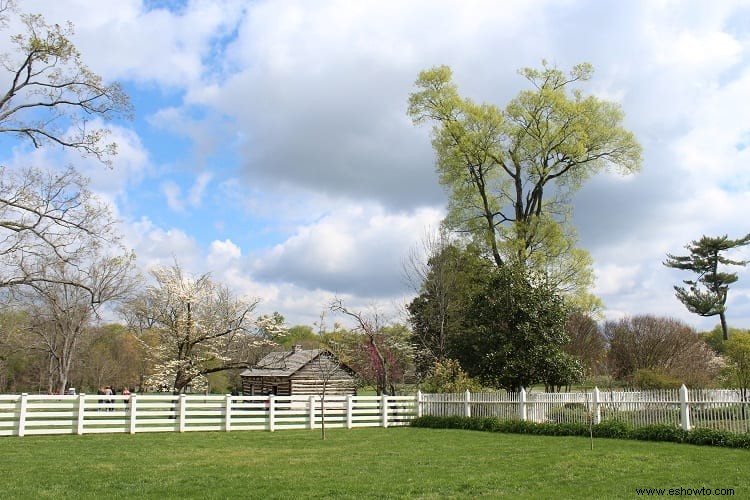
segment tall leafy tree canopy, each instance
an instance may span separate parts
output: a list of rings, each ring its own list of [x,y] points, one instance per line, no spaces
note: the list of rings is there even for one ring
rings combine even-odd
[[[534,268],[560,291],[583,293],[592,284],[591,259],[586,251],[576,247],[576,235],[570,223],[572,194],[591,176],[610,166],[625,174],[636,172],[641,165],[641,148],[633,134],[622,127],[623,113],[617,104],[586,95],[573,85],[591,78],[592,68],[589,64],[576,65],[568,75],[544,62],[541,69],[524,68],[521,73],[532,85],[532,89],[523,91],[503,109],[491,104],[477,103],[460,95],[448,66],[435,67],[421,72],[415,84],[418,89],[410,95],[408,113],[416,124],[433,123],[433,146],[436,153],[438,178],[450,194],[447,222],[452,228],[469,234],[487,249],[498,267],[511,263]]]

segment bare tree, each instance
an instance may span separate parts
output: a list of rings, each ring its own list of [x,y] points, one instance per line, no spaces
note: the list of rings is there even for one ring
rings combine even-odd
[[[414,332],[416,343],[419,347],[417,356],[424,359],[418,365],[425,367],[444,361],[447,357],[447,336],[449,313],[452,305],[456,287],[456,274],[452,272],[451,263],[447,254],[447,249],[451,243],[448,232],[443,228],[433,233],[427,232],[422,239],[420,248],[412,248],[403,266],[406,279],[416,294],[423,293],[432,298],[433,312],[427,320],[432,324],[434,328],[414,328]],[[410,309],[410,319],[415,316]]]
[[[253,351],[272,342],[256,334],[258,326],[250,315],[258,303],[258,299],[244,299],[235,297],[228,287],[213,281],[208,274],[194,277],[187,275],[176,262],[170,267],[157,268],[150,272],[157,284],[148,287],[140,296],[126,306],[123,311],[132,327],[137,331],[154,331],[161,340],[152,352],[157,362],[154,373],[145,381],[152,387],[163,389],[167,388],[176,393],[185,392],[189,386],[196,390],[204,388],[207,374],[238,368],[249,368]]]
[[[353,375],[353,371],[341,361],[344,356],[343,346],[333,338],[327,338],[325,330],[325,310],[320,315],[320,320],[317,324],[321,348],[317,349],[318,352],[313,361],[313,372],[320,382],[316,385],[321,404],[321,416],[320,423],[322,440],[326,440],[326,398],[330,391],[339,395],[345,393],[339,388],[348,386],[348,380],[341,380],[342,373],[349,372]]]
[[[332,312],[343,314],[355,320],[356,324],[354,331],[364,335],[367,348],[371,356],[374,366],[376,377],[376,388],[378,394],[387,394],[390,386],[388,361],[382,349],[377,337],[379,331],[381,327],[381,318],[379,314],[375,313],[370,315],[366,315],[359,312],[351,311],[344,306],[343,300],[339,298],[335,298],[331,303],[329,308]]]
[[[410,370],[413,353],[411,347],[406,340],[408,329],[402,325],[387,326],[381,313],[376,309],[368,313],[364,313],[350,310],[343,303],[342,299],[335,298],[329,306],[329,310],[349,317],[355,321],[356,325],[351,331],[362,336],[359,360],[352,365],[359,375],[374,382],[378,394],[395,394],[395,383],[403,379],[406,371]]]
[[[107,142],[108,129],[91,125],[94,120],[109,120],[116,117],[129,117],[131,108],[128,98],[118,83],[108,84],[84,64],[80,54],[68,38],[74,30],[69,22],[64,26],[47,24],[41,15],[20,13],[15,1],[0,1],[0,32],[20,28],[22,32],[8,34],[15,50],[0,55],[0,73],[5,70],[5,77],[0,79],[7,87],[0,86],[0,134],[13,135],[37,148],[47,145],[54,145],[96,158],[109,167],[116,152],[116,144]],[[106,216],[87,188],[88,181],[70,167],[53,173],[34,168],[14,169],[0,165],[0,288],[49,281],[43,270],[54,258],[67,264],[73,263],[93,238],[111,242],[113,221]]]
[[[8,30],[12,16],[18,19],[23,27],[23,33],[12,34],[10,38],[15,50],[0,57],[0,64],[7,72],[7,89],[0,91],[0,133],[9,133],[30,141],[36,147],[52,144],[79,151],[83,155],[95,157],[106,165],[111,165],[112,158],[116,153],[116,143],[106,143],[108,130],[90,126],[92,118],[110,119],[119,116],[129,117],[131,110],[129,99],[118,83],[108,84],[84,64],[79,52],[68,38],[73,32],[72,23],[48,25],[41,15],[20,13],[13,1],[0,2],[0,29]]]
[[[565,352],[578,358],[581,362],[588,375],[599,375],[606,371],[605,363],[607,350],[607,346],[597,323],[591,316],[579,311],[573,311],[568,317],[565,328],[570,340],[562,347]]]
[[[715,356],[699,335],[693,328],[679,320],[648,315],[639,315],[605,323],[603,330],[604,337],[609,344],[608,359],[613,376],[618,379],[631,381],[636,372],[646,370],[665,374],[675,379],[675,383],[683,383],[693,387],[705,385],[715,376],[716,367]]]
[[[76,266],[86,262],[93,249],[116,242],[118,238],[114,230],[115,222],[110,212],[87,188],[88,181],[71,167],[59,172],[47,172],[33,168],[13,171],[0,166],[0,288],[66,279],[67,274],[49,273],[50,265],[57,262],[70,266]],[[94,290],[89,290],[93,300]]]
[[[134,255],[127,254],[122,256],[101,256],[92,261],[86,267],[69,265],[63,262],[52,262],[46,272],[47,280],[34,282],[31,286],[17,289],[12,294],[16,301],[28,314],[28,331],[33,337],[32,346],[46,355],[48,360],[48,390],[58,390],[61,394],[66,389],[71,371],[80,353],[79,344],[103,306],[127,298],[133,291],[136,283],[133,270]]]

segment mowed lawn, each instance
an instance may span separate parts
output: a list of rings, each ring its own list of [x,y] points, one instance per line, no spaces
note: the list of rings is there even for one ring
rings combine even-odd
[[[405,428],[332,430],[324,442],[315,431],[138,434],[134,435],[35,436],[0,438],[0,495],[4,498],[393,498],[636,498],[636,488],[733,488],[737,498],[750,497],[750,451],[665,443],[595,439],[593,452],[587,438],[534,436],[467,431]]]

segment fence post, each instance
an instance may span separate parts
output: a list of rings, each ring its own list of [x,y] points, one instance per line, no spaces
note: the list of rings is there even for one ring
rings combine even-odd
[[[232,399],[232,394],[225,394],[225,431],[230,433],[231,429],[231,421]]]
[[[416,394],[416,416],[421,418],[422,414],[422,393],[419,389]]]
[[[316,417],[315,406],[315,396],[312,394],[309,398],[309,429],[312,430],[315,428],[315,421]]]
[[[179,395],[179,432],[181,433],[185,432],[186,426],[186,402],[187,394],[183,393]]]
[[[347,412],[346,421],[347,429],[351,429],[352,428],[352,424],[353,418],[352,419],[353,411],[353,396],[350,394],[346,396]]]
[[[276,428],[276,422],[273,421],[276,417],[276,400],[273,396],[273,394],[268,394],[268,431],[273,432]]]
[[[78,435],[82,435],[84,432],[85,396],[85,394],[81,393],[78,397],[77,414],[77,431],[76,431]]]
[[[598,387],[594,387],[593,392],[593,424],[595,425],[599,424],[601,420],[600,401],[600,393]]]
[[[388,404],[387,397],[384,393],[381,397],[381,402],[382,422],[382,426],[385,428],[389,427],[388,426]]]
[[[521,387],[519,394],[519,414],[520,420],[524,421],[527,420],[527,409],[526,405],[527,397],[525,389]]]
[[[28,397],[28,393],[22,393],[19,405],[19,415],[18,432],[18,436],[25,436],[25,426],[27,411]]]
[[[688,431],[691,429],[689,405],[688,391],[687,387],[683,384],[679,389],[681,409],[681,419],[682,429]]]
[[[471,417],[471,410],[470,405],[471,395],[469,390],[467,389],[465,392],[465,412],[464,412],[466,417]]]
[[[136,398],[136,394],[132,393],[130,396],[130,423],[129,434],[136,434],[136,417],[137,409]]]

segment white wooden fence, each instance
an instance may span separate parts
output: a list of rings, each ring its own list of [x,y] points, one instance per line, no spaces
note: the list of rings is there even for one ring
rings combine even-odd
[[[743,401],[739,390],[689,390],[684,386],[678,390],[631,392],[593,391],[568,393],[542,393],[538,392],[502,393],[418,394],[414,396],[326,396],[324,409],[319,396],[146,395],[116,396],[90,395],[0,395],[0,436],[16,436],[50,434],[67,434],[214,431],[318,429],[324,416],[327,428],[386,427],[407,425],[415,416],[430,415],[496,416],[504,420],[522,420],[557,423],[596,423],[612,419],[626,422],[635,427],[658,424],[679,426],[687,430],[698,427],[726,430],[739,433],[750,432],[750,402]]]
[[[636,427],[658,424],[664,424],[678,426],[686,430],[699,427],[742,433],[750,432],[750,402],[742,400],[740,390],[688,390],[684,385],[678,390],[667,390],[632,392],[602,391],[596,388],[591,391],[567,393],[543,393],[539,392],[497,393],[417,394],[418,406],[417,415],[456,416],[495,416],[503,420],[525,420],[537,422],[564,423],[598,423],[605,420],[619,420]]]
[[[51,434],[127,433],[155,432],[218,431],[304,429],[318,429],[324,415],[326,428],[386,427],[407,425],[416,413],[416,399],[412,396],[326,396],[324,406],[319,396],[292,396],[150,395],[110,396],[81,394],[68,396],[23,394],[19,395],[0,395],[0,436],[17,436]]]

